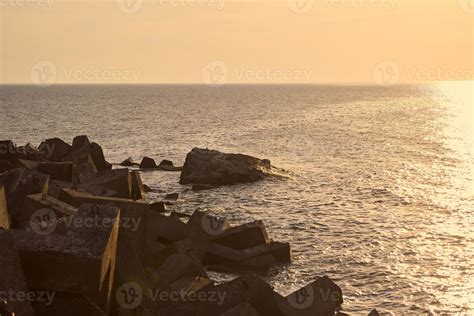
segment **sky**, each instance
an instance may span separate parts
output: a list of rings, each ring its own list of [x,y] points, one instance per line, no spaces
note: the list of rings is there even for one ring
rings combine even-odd
[[[0,48],[0,83],[22,83],[48,86],[55,83],[81,84],[86,83],[198,83],[218,86],[227,83],[338,83],[393,84],[423,81],[473,80],[473,48],[474,0],[238,0],[93,0],[0,0],[1,19]]]

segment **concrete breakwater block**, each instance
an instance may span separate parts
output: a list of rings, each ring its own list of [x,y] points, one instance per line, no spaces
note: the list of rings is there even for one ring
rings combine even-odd
[[[7,207],[13,228],[17,223],[20,216],[24,200],[27,195],[39,193],[46,194],[48,191],[49,183],[50,179],[48,175],[43,174],[36,171],[27,170],[26,168],[17,168],[9,171],[3,174],[0,183],[4,185],[7,203]]]
[[[71,153],[72,146],[68,144],[63,140],[59,138],[50,138],[42,142],[38,147],[39,151],[47,153],[46,158],[47,160],[55,162],[60,162],[63,158]]]
[[[8,212],[6,198],[4,185],[0,184],[0,228],[9,229],[11,226],[11,221],[10,216]]]
[[[25,272],[26,281],[29,288],[33,289],[80,294],[85,296],[103,311],[109,311],[114,282],[116,263],[117,244],[119,235],[120,215],[116,208],[112,210],[116,215],[110,225],[88,227],[87,225],[77,225],[79,218],[84,223],[86,218],[93,215],[85,212],[80,212],[74,217],[76,224],[70,226],[66,235],[51,234],[47,235],[41,235],[34,232],[16,230],[12,231],[15,242],[20,254],[21,262]]]
[[[139,171],[135,170],[134,170],[130,172],[131,182],[131,199],[136,200],[146,200],[146,194],[145,189],[142,182]]]
[[[122,227],[129,238],[132,245],[137,251],[140,257],[142,257],[144,253],[148,221],[148,214],[150,213],[149,204],[143,201],[135,201],[127,199],[99,196],[95,196],[85,192],[81,192],[68,189],[63,189],[60,194],[59,199],[64,202],[76,207],[79,207],[83,204],[104,205],[109,204],[113,204],[121,209]]]
[[[221,233],[212,237],[211,241],[234,249],[241,250],[254,247],[259,245],[269,243],[270,241],[265,227],[264,222],[259,220],[238,226],[228,228]]]
[[[92,187],[104,187],[116,192],[117,192],[117,197],[127,199],[131,199],[132,189],[132,176],[128,169],[116,169],[112,170],[107,170],[99,174],[99,177],[90,180],[77,186],[78,188],[87,190]]]
[[[92,158],[89,154],[88,154],[74,158],[74,175],[73,182],[79,184],[88,182],[97,177],[98,170]]]
[[[52,221],[67,216],[74,215],[78,209],[53,197],[41,193],[39,194],[33,194],[26,197],[25,198],[19,219],[16,228],[23,229],[36,229],[38,232],[44,229],[45,231],[50,228],[44,225],[43,221]]]
[[[343,297],[341,288],[334,283],[329,277],[324,276],[319,278],[310,284],[298,290],[284,298],[278,294],[278,303],[279,309],[283,311],[285,315],[296,316],[331,315],[340,307],[343,302]]]
[[[39,172],[49,175],[51,179],[70,182],[72,181],[73,173],[73,164],[70,162],[39,162],[37,168]]]
[[[15,245],[11,231],[0,229],[0,265],[1,269],[0,278],[0,301],[6,301],[7,304],[6,309],[18,315],[23,315],[27,316],[34,315],[30,302],[26,299],[28,294],[28,287],[27,287],[23,270],[17,248]]]
[[[147,230],[147,239],[167,245],[180,240],[184,239],[184,231],[187,225],[177,217],[173,216],[168,216],[152,211],[148,212]]]

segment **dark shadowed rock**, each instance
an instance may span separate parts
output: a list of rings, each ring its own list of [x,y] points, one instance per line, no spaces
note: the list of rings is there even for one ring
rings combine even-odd
[[[23,270],[17,248],[15,245],[11,231],[7,230],[0,230],[0,265],[1,269],[0,278],[0,292],[5,293],[12,291],[18,294],[24,293],[26,295],[28,291]],[[0,307],[0,315],[9,315],[6,312],[7,308],[11,312],[15,313],[15,315],[23,315],[27,316],[34,315],[33,310],[28,300],[14,300],[9,301],[0,303],[0,304],[5,305]],[[6,298],[2,297],[1,300],[5,299]]]
[[[56,180],[70,182],[72,181],[73,171],[73,164],[70,162],[40,162],[38,165],[38,171],[51,176],[51,179]]]
[[[146,198],[146,194],[141,178],[140,174],[138,170],[134,170],[130,172],[131,178],[131,198],[134,200],[145,200]]]
[[[0,159],[0,173],[2,173],[6,171],[8,171],[15,168],[15,167],[12,162],[9,161],[11,160],[4,159]]]
[[[38,193],[46,194],[48,191],[50,179],[48,175],[43,174],[36,171],[27,170],[26,168],[19,168],[8,171],[1,178],[0,183],[4,184],[8,210],[13,228],[17,224],[20,216],[22,207],[26,196]]]
[[[285,315],[293,316],[318,316],[333,315],[343,302],[343,297],[341,288],[334,283],[329,277],[324,276],[317,279],[317,280],[282,299],[280,295],[277,303]]]
[[[126,159],[119,164],[121,166],[131,167],[134,166],[139,166],[139,163],[136,162],[130,157]]]
[[[367,315],[370,316],[380,316],[379,312],[375,309],[374,309]]]
[[[143,184],[143,187],[146,193],[152,192],[153,191],[151,187],[145,184]]]
[[[76,151],[84,147],[86,147],[90,145],[90,142],[87,136],[85,135],[79,135],[81,136],[77,136],[73,139],[72,148],[72,152]]]
[[[0,228],[9,229],[11,225],[10,217],[8,212],[6,198],[4,186],[0,183]]]
[[[141,162],[139,167],[142,169],[146,169],[157,168],[157,166],[155,160],[151,158],[147,157],[143,157],[142,161]]]
[[[165,199],[168,200],[173,201],[177,201],[179,199],[180,195],[179,193],[172,193],[170,194],[166,194]]]
[[[168,160],[162,160],[159,165],[161,167],[172,167],[174,166],[172,161]]]
[[[158,202],[157,202],[150,204],[150,209],[155,211],[159,213],[165,213],[166,211],[166,206],[164,202],[160,201]]]
[[[197,184],[220,185],[232,185],[230,184],[253,182],[262,180],[269,175],[278,175],[277,169],[271,166],[267,160],[262,160],[251,156],[240,154],[227,154],[214,150],[195,148],[187,155],[180,179],[180,184]]]
[[[60,138],[51,138],[44,141],[39,145],[38,150],[46,153],[46,157],[49,161],[58,162],[71,153],[72,146],[68,144]]]

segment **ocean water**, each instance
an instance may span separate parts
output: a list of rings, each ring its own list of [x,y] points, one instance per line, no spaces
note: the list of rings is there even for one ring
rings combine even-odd
[[[195,85],[89,86],[54,86],[47,88],[28,86],[1,86],[0,91],[0,139],[13,139],[18,145],[30,142],[37,145],[42,139],[57,136],[71,142],[74,135],[85,134],[103,146],[107,160],[117,163],[130,156],[139,161],[144,154],[157,160],[170,159],[177,165],[182,165],[187,153],[194,147],[206,147],[228,152],[244,153],[271,160],[272,164],[290,171],[291,178],[220,188],[208,191],[194,192],[178,184],[179,173],[157,171],[142,173],[144,182],[154,188],[149,200],[160,200],[166,193],[181,192],[182,198],[172,209],[190,214],[197,209],[206,209],[237,224],[256,219],[264,219],[271,239],[291,242],[294,259],[291,265],[278,267],[267,279],[279,293],[286,295],[323,275],[329,275],[344,291],[344,312],[361,315],[375,308],[387,314],[474,314],[474,149],[473,82],[459,82],[427,85],[413,85],[388,87],[311,85],[292,86],[260,85],[228,85],[218,88]],[[220,281],[231,277],[227,275],[217,275]]]

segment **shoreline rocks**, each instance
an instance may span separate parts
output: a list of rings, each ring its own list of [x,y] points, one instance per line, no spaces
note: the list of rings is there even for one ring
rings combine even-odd
[[[187,154],[180,179],[180,184],[193,184],[217,186],[260,181],[270,176],[283,176],[282,171],[272,166],[269,160],[256,158],[248,155],[223,153],[216,150],[212,150],[199,148],[194,148]]]
[[[0,171],[0,247],[2,254],[0,261],[8,270],[0,270],[0,294],[13,289],[26,295],[40,291],[54,294],[50,302],[38,301],[22,304],[8,298],[0,297],[0,313],[23,315],[217,315],[334,315],[343,302],[341,289],[326,276],[318,278],[312,283],[284,298],[256,273],[267,276],[271,270],[292,263],[290,243],[271,240],[262,221],[255,221],[234,227],[227,219],[214,216],[206,212],[195,211],[191,216],[174,211],[168,215],[165,201],[151,202],[147,200],[147,186],[142,183],[139,171],[126,168],[112,169],[105,159],[101,147],[84,136],[75,137],[71,146],[59,138],[52,138],[43,142],[40,148],[49,155],[35,155],[39,151],[28,146],[33,155],[20,155],[12,141],[0,142],[10,148],[12,152],[0,152],[0,159],[8,160],[7,170]],[[268,161],[244,155],[219,153],[215,151],[195,149],[188,155],[181,179],[185,182],[198,180],[212,184],[196,184],[194,190],[204,190],[217,185],[256,181],[273,174],[273,168]],[[239,275],[235,280],[217,285],[207,273],[213,270]],[[140,165],[171,169],[176,168],[171,161],[163,160],[158,167],[152,158],[147,158]],[[176,201],[180,198],[178,193],[167,195],[167,199]],[[129,158],[125,164],[135,164]],[[230,180],[223,180],[228,175]]]

